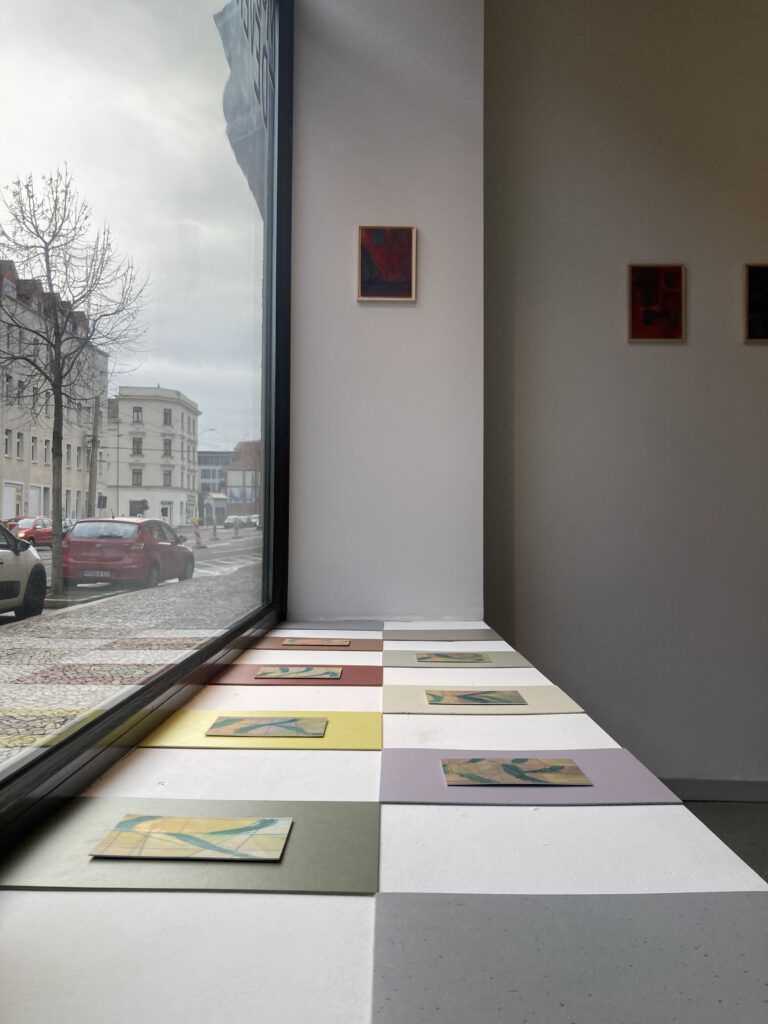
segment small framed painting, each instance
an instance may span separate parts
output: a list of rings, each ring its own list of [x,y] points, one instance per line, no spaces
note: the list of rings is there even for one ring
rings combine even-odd
[[[752,264],[745,267],[745,343],[755,343],[768,344],[768,264]]]
[[[634,264],[628,267],[629,329],[629,341],[669,342],[681,342],[685,341],[685,268],[681,265]]]
[[[416,298],[416,227],[360,226],[358,241],[358,275],[357,300],[361,302],[414,302]]]

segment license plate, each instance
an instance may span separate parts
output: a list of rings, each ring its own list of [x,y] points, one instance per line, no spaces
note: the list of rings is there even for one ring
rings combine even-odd
[[[81,570],[81,577],[96,578],[111,578],[111,571],[107,570]]]

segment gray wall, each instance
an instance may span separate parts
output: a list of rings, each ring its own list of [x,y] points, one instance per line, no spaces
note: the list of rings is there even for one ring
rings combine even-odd
[[[768,5],[762,0],[568,0],[489,0],[486,4],[486,617],[658,774],[671,779],[768,780],[768,347],[743,345],[743,262],[768,262]],[[688,342],[680,347],[627,344],[626,269],[629,262],[683,262],[688,268]]]
[[[291,617],[402,616],[474,618],[482,616],[483,242],[482,188],[483,7],[477,0],[297,0],[295,77],[291,491],[289,609]],[[359,305],[355,300],[357,227],[361,224],[416,225],[418,232],[418,302],[414,305]]]

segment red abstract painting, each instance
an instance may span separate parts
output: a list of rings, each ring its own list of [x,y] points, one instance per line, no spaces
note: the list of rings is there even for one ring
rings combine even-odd
[[[680,265],[630,265],[629,270],[629,339],[636,340],[683,341],[685,337],[685,299],[684,290],[685,276],[684,267]]]
[[[415,270],[416,240],[416,229],[412,227],[373,227],[359,228],[358,285],[358,301],[414,301],[416,290]]]

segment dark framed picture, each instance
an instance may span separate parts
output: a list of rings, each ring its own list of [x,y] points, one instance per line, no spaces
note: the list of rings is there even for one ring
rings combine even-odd
[[[745,270],[745,343],[757,343],[768,344],[768,264],[747,264]]]
[[[629,323],[629,341],[672,342],[683,342],[685,338],[685,269],[683,265],[669,264],[633,264],[628,269]]]
[[[357,301],[384,302],[414,302],[416,298],[416,227],[360,226],[359,230],[358,251],[358,282]]]

